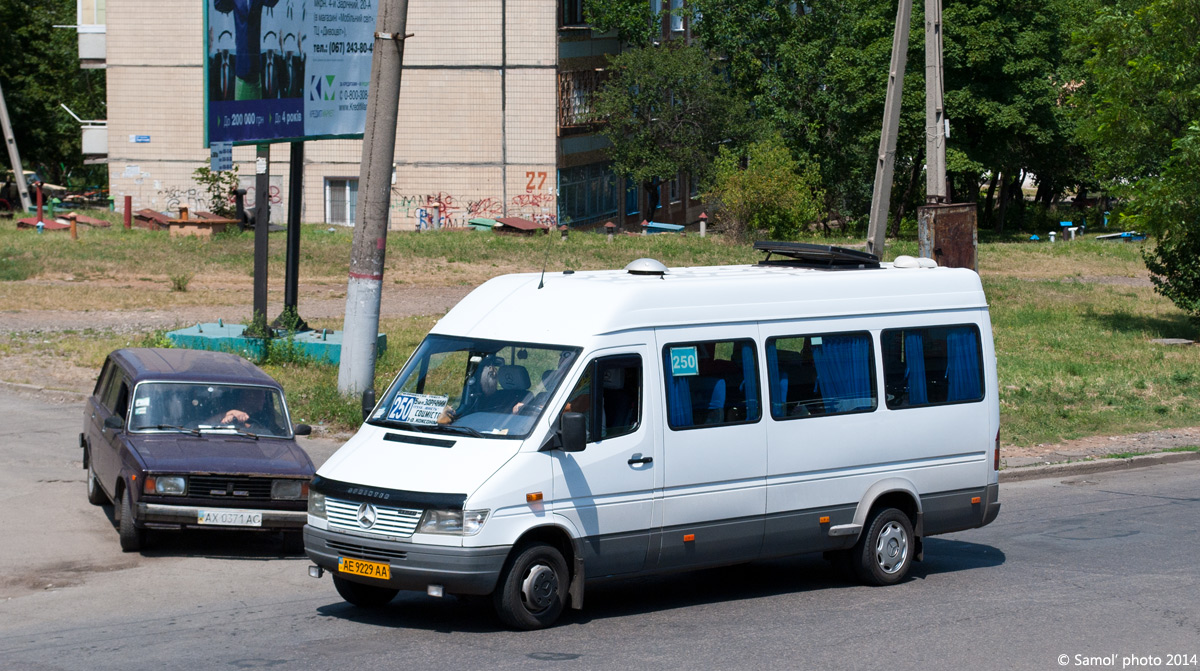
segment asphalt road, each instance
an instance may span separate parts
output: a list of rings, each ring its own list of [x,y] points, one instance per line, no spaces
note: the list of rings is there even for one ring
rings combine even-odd
[[[473,669],[692,668],[771,669],[1006,669],[1121,668],[1124,656],[1143,656],[1137,668],[1200,667],[1200,461],[1004,485],[1000,518],[987,528],[929,539],[909,581],[890,588],[866,588],[849,583],[817,556],[589,586],[585,611],[568,611],[561,626],[541,632],[515,633],[501,628],[486,601],[403,594],[381,613],[363,613],[341,601],[328,578],[310,579],[304,557],[283,555],[280,538],[226,533],[157,536],[152,552],[121,554],[109,509],[87,505],[77,439],[82,407],[54,405],[0,391],[0,669]],[[315,442],[309,445],[319,462],[334,446]]]

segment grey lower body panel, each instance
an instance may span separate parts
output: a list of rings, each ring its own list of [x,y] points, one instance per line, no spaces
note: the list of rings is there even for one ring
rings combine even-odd
[[[304,544],[307,555],[316,564],[344,579],[392,589],[425,591],[429,585],[441,585],[448,594],[487,595],[494,590],[510,548],[505,546],[478,548],[432,546],[362,537],[324,530],[305,525],[304,530]],[[342,557],[389,564],[390,579],[385,580],[358,576],[339,572],[339,560]]]
[[[999,484],[990,484],[983,487],[935,493],[921,496],[921,502],[923,513],[923,535],[928,536],[981,527],[993,521],[999,513],[1000,504],[998,500]]]
[[[290,529],[299,530],[307,523],[307,510],[283,510],[258,509],[251,506],[232,508],[236,510],[249,510],[262,514],[262,527],[207,525],[197,525],[199,510],[215,511],[224,508],[219,506],[206,507],[186,505],[170,505],[138,502],[136,518],[139,523],[151,526],[177,526],[198,527],[231,530],[243,530],[266,529],[271,530]]]

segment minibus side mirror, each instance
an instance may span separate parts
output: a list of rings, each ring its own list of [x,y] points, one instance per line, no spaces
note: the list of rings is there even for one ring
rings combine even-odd
[[[362,395],[361,402],[361,411],[363,421],[366,421],[369,417],[376,404],[376,395],[373,387],[365,390]]]
[[[586,441],[586,417],[582,413],[572,412],[564,412],[561,416],[558,432],[560,437],[561,445],[560,449],[565,452],[580,452],[585,449]]]
[[[539,450],[543,452],[555,450],[560,450],[564,452],[579,452],[585,450],[586,440],[586,418],[584,414],[573,412],[563,412],[560,416],[556,427]]]

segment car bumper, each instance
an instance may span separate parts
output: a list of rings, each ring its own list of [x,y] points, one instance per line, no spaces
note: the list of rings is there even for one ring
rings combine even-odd
[[[203,525],[197,523],[200,510],[221,510],[221,507],[204,507],[188,505],[171,505],[140,502],[137,506],[136,520],[147,527],[164,526],[177,527],[181,526],[226,529],[269,529],[273,530],[286,529],[301,529],[307,521],[307,510],[275,510],[248,508],[236,508],[262,514],[262,522],[260,527],[242,526]]]
[[[447,594],[486,595],[494,590],[509,551],[509,547],[466,548],[422,545],[353,536],[304,526],[304,549],[313,562],[340,577],[361,583],[396,589],[424,591],[431,585],[441,585]],[[390,579],[386,580],[356,576],[338,572],[340,556],[389,564]]]

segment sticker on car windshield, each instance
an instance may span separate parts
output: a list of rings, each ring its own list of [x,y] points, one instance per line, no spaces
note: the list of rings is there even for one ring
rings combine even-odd
[[[435,425],[446,406],[448,395],[433,395],[402,393],[396,394],[386,419],[408,423],[423,425]]]
[[[669,352],[670,358],[672,376],[676,377],[683,376],[695,376],[699,375],[697,349],[694,345],[689,347],[672,347]]]

